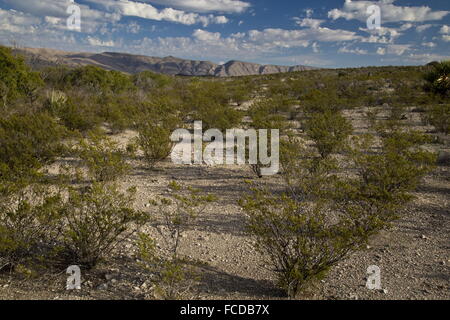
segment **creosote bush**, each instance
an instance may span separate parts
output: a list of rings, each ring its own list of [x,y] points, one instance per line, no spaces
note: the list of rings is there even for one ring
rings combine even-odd
[[[421,178],[431,170],[435,161],[435,155],[425,150],[422,145],[428,142],[428,138],[422,134],[403,128],[398,120],[389,120],[385,122],[374,121],[375,136],[368,134],[364,136],[350,138],[351,126],[340,119],[339,123],[342,128],[336,135],[320,134],[326,127],[323,123],[336,123],[335,116],[329,114],[316,121],[319,134],[313,135],[315,146],[308,146],[301,138],[290,136],[282,141],[281,152],[282,172],[286,185],[281,191],[271,191],[261,187],[253,188],[253,193],[239,201],[248,216],[247,225],[248,232],[257,239],[255,248],[267,257],[267,262],[277,276],[280,287],[285,289],[290,298],[297,298],[308,285],[323,277],[330,268],[367,242],[372,235],[389,226],[397,218],[404,207],[412,198],[411,193],[417,186]],[[375,151],[373,147],[376,139],[381,140],[381,150]],[[335,140],[331,150],[324,141]],[[331,157],[331,153],[341,153],[342,159]]]
[[[174,146],[174,142],[172,142],[171,137],[174,130],[179,128],[180,124],[180,120],[176,114],[173,114],[173,110],[170,110],[171,106],[170,104],[168,105],[164,103],[153,105],[146,115],[145,113],[138,126],[138,132],[137,143],[143,152],[145,159],[152,169],[159,162],[167,158],[170,154]]]
[[[325,111],[327,112],[313,114],[306,122],[306,132],[309,138],[310,138],[314,141],[319,152],[322,158],[326,158],[337,150],[342,149],[343,145],[348,137],[352,132],[352,127],[348,120],[346,120],[338,111]]]
[[[32,105],[38,97],[37,92],[44,84],[39,73],[30,71],[30,68],[25,63],[22,57],[13,55],[11,49],[6,47],[0,46],[0,97],[2,105],[5,111],[7,107],[11,105],[17,98],[23,98]]]
[[[47,114],[43,113],[32,115],[13,115],[5,117],[0,117],[0,180],[14,180],[31,177],[36,177],[44,166],[53,162],[58,155],[62,153],[64,149],[61,140],[65,136],[66,132],[63,127],[58,124],[56,120]]]
[[[335,222],[329,215],[329,209],[324,202],[309,203],[305,201],[297,201],[286,194],[280,195],[275,195],[265,190],[255,189],[253,194],[242,200],[241,204],[248,215],[247,229],[256,239],[256,249],[269,259],[269,264],[277,277],[279,286],[285,290],[290,298],[297,298],[302,291],[315,280],[322,279],[330,268],[345,257],[361,242],[355,239],[352,226],[347,224],[346,218],[334,217]]]
[[[129,165],[125,162],[123,153],[118,148],[119,145],[106,136],[97,134],[91,131],[87,139],[82,139],[80,142],[79,154],[84,164],[87,166],[90,176],[96,181],[102,182],[113,181],[127,174],[131,169]]]
[[[119,192],[116,185],[95,183],[84,189],[69,189],[69,198],[61,211],[65,221],[64,244],[66,258],[69,262],[89,268],[96,266],[102,259],[107,257],[119,243],[130,237],[136,230],[140,226],[148,221],[148,217],[145,213],[134,210],[132,206],[134,199],[135,189],[130,189],[125,193]]]
[[[424,120],[435,127],[437,132],[440,132],[446,134],[450,134],[450,104],[443,104],[433,105],[428,108]]]
[[[0,192],[0,271],[5,269],[14,270],[20,266],[25,269],[50,253],[62,231],[61,216],[60,210],[62,201],[61,196],[58,192],[52,192],[45,186],[36,184],[26,185],[21,185],[17,184],[2,184]]]

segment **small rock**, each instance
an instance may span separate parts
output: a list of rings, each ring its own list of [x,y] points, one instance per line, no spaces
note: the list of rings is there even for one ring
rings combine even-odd
[[[384,289],[381,291],[385,294],[388,294],[390,292],[386,289]]]
[[[100,285],[96,288],[99,290],[108,290],[108,284],[106,283],[104,283]]]
[[[426,239],[428,238],[424,235],[421,235],[421,239]]]
[[[110,274],[105,274],[105,278],[108,282],[109,281],[112,279],[113,279],[114,275]]]

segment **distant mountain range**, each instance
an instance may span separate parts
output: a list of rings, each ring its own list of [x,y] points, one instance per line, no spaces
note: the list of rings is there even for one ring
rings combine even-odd
[[[16,52],[25,56],[28,63],[35,68],[41,68],[46,66],[67,65],[73,67],[88,65],[95,65],[110,70],[115,70],[131,74],[139,73],[146,70],[169,75],[198,76],[211,76],[220,77],[241,76],[270,74],[310,70],[316,68],[305,66],[286,66],[266,65],[237,61],[230,61],[222,65],[217,64],[207,61],[186,60],[170,56],[163,58],[112,52],[94,53],[68,52],[50,49],[20,48],[22,49],[15,49]]]

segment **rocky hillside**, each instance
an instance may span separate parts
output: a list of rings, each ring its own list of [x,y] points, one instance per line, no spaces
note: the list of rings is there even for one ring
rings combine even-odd
[[[29,63],[35,68],[41,68],[46,66],[65,65],[74,67],[85,65],[95,65],[107,69],[120,71],[132,74],[148,70],[154,72],[172,75],[197,76],[210,76],[225,77],[282,73],[286,72],[310,70],[315,68],[304,66],[286,66],[264,65],[257,64],[238,61],[231,61],[224,64],[220,65],[207,61],[186,60],[170,56],[162,58],[111,52],[97,53],[84,53],[68,52],[49,49],[39,49],[26,48],[14,50],[18,53],[25,55]]]

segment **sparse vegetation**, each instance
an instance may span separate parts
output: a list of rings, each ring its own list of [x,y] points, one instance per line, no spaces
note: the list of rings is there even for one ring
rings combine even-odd
[[[90,175],[95,181],[102,182],[114,181],[128,173],[131,167],[125,162],[123,153],[118,149],[118,145],[112,141],[107,137],[91,132],[88,140],[83,138],[80,142],[80,147],[79,154],[84,163],[87,167]]]
[[[97,265],[103,258],[107,257],[118,244],[132,235],[136,230],[138,226],[148,221],[146,214],[135,210],[130,207],[133,201],[135,190],[131,189],[124,193],[120,192],[115,185],[107,185],[100,183],[95,183],[91,186],[83,189],[73,189],[69,190],[69,198],[62,210],[62,215],[67,226],[64,235],[64,249],[69,263],[81,265],[89,269]]]
[[[233,263],[224,253],[236,259],[235,266],[250,266],[238,276],[252,277],[261,262],[270,267],[271,274],[289,298],[297,298],[327,282],[327,274],[374,239],[374,235],[394,224],[414,198],[413,193],[434,167],[437,149],[449,147],[448,61],[422,67],[389,67],[310,71],[223,79],[168,76],[147,71],[130,75],[93,66],[44,68],[39,72],[31,71],[21,57],[14,55],[10,49],[0,47],[0,199],[0,271],[7,271],[13,282],[15,274],[37,275],[73,264],[80,265],[89,277],[96,278],[103,261],[119,266],[125,261],[130,270],[137,266],[145,268],[154,299],[196,298],[196,290],[203,290],[197,271],[212,261],[218,262],[210,276],[222,276],[221,263]],[[150,170],[170,155],[174,145],[170,138],[176,128],[192,129],[192,122],[202,120],[203,129],[280,129],[281,174],[263,178],[261,162],[250,167],[260,179],[253,179],[247,194],[241,184],[251,171],[248,167],[237,169],[166,165],[159,170]],[[216,242],[206,245],[196,238],[199,233],[206,233],[224,243],[220,259],[216,257]],[[220,202],[212,195],[203,195],[194,185],[224,197]],[[254,248],[239,245],[250,239]],[[240,242],[235,254],[227,245],[235,245]],[[177,180],[165,188],[160,186],[171,180]],[[440,166],[443,177],[448,168]],[[141,156],[149,166],[142,166]],[[230,185],[234,179],[239,187]]]

